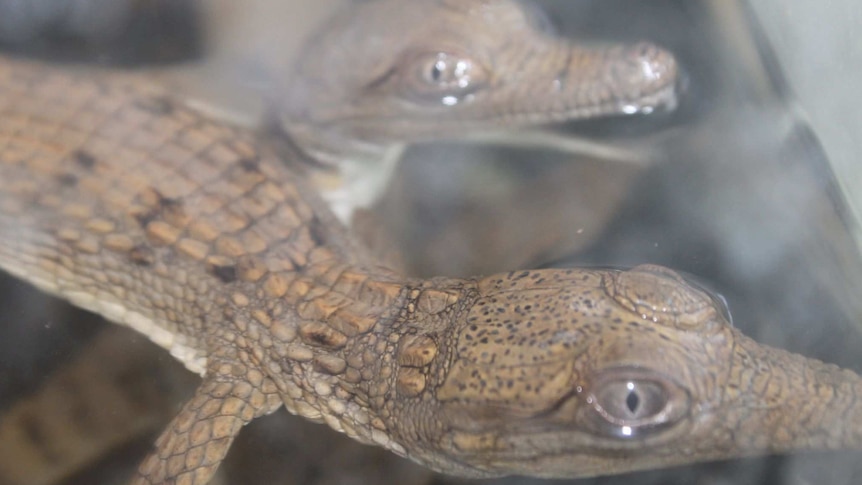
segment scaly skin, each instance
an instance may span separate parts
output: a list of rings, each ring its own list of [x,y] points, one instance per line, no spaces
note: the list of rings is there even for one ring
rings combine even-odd
[[[218,40],[204,65],[161,75],[192,100],[218,114],[257,123],[261,116],[280,118],[279,129],[285,129],[300,150],[339,167],[340,174],[317,172],[314,179],[338,217],[348,223],[356,207],[371,207],[387,185],[404,144],[424,140],[477,138],[519,143],[551,143],[563,149],[583,153],[604,152],[631,161],[632,150],[561,136],[532,137],[516,132],[527,126],[603,116],[629,114],[676,106],[678,67],[672,54],[650,43],[590,45],[553,36],[537,9],[515,0],[379,0],[351,3],[321,25],[290,18],[285,25],[262,22],[292,32],[309,30],[315,32],[303,47],[279,45],[282,38],[247,32],[242,26],[233,34],[236,45]],[[21,42],[36,34],[54,29],[83,36],[116,35],[121,22],[149,2],[129,0],[97,1],[40,0],[34,4],[0,0],[0,33]],[[248,67],[260,56],[267,59],[267,79],[246,80]],[[235,15],[211,11],[204,18],[216,27]],[[231,2],[201,2],[202,10],[226,9]],[[261,15],[235,8],[252,20]],[[251,44],[260,52],[241,52]],[[247,7],[262,8],[260,2]],[[96,23],[81,20],[99,18]]]
[[[84,77],[31,63],[0,60],[0,266],[35,285],[146,334],[205,379],[158,441],[133,483],[206,484],[244,423],[281,407],[329,425],[365,443],[375,443],[440,471],[474,477],[514,474],[561,477],[583,477],[766,452],[862,446],[862,379],[850,371],[754,343],[730,326],[720,304],[667,269],[647,265],[628,271],[567,269],[516,272],[478,279],[410,280],[379,266],[351,239],[301,178],[255,143],[249,133],[212,122],[129,77]]]
[[[351,156],[374,147],[432,137],[461,137],[463,128],[493,130],[547,121],[620,113],[625,109],[646,110],[674,103],[675,64],[672,55],[651,46],[624,48],[620,46],[586,50],[573,43],[551,38],[519,3],[499,0],[491,2],[465,1],[454,4],[426,1],[411,3],[384,1],[353,5],[320,29],[321,33],[308,44],[305,57],[297,72],[295,81],[302,89],[312,82],[315,101],[328,100],[320,106],[301,101],[302,110],[286,110],[299,119],[286,122],[299,136],[305,128],[316,134],[327,131],[330,145],[323,152]],[[117,23],[140,5],[128,1],[98,2],[40,2],[36,7],[0,0],[0,35],[9,34],[20,42],[52,27],[85,34],[84,28],[95,30],[90,35],[116,33]],[[450,91],[432,80],[416,76],[436,53],[458,54],[458,59],[474,62],[468,100],[448,108],[439,101]],[[364,42],[354,45],[344,69],[374,77],[384,69],[393,81],[367,94],[361,83],[370,81],[358,75],[328,76],[326,84],[313,81],[321,64],[332,65],[331,56],[341,65],[340,50],[331,48],[347,35]],[[388,106],[388,125],[377,125],[375,137],[356,131],[355,115],[371,107],[376,111],[384,105]],[[66,451],[81,451],[83,456],[52,454],[54,468],[40,462],[32,467],[42,473],[28,477],[18,465],[19,479],[25,481],[48,475],[48,470],[59,470],[65,457],[77,463],[96,452],[86,447],[72,447]],[[353,192],[335,191],[329,201],[347,221],[357,200]],[[514,71],[516,57],[533,55],[531,78],[518,78],[523,73]],[[547,97],[531,90],[512,89],[522,82],[555,84]],[[362,163],[358,172],[342,177],[348,184],[376,171]],[[330,99],[344,100],[341,116],[332,120]],[[104,444],[109,445],[117,440],[118,426],[112,426]],[[508,45],[500,40],[515,35],[526,44]],[[365,104],[345,101],[370,96],[378,101]],[[495,77],[494,83],[479,82],[478,74]],[[98,14],[100,24],[79,23]],[[314,140],[304,140],[304,147],[314,152]],[[391,40],[406,38],[409,32],[410,46]],[[649,66],[656,77],[641,77]],[[422,124],[411,130],[403,130],[405,124]],[[103,16],[105,7],[111,8],[108,17]],[[430,120],[443,120],[432,127]],[[377,194],[363,195],[363,201]],[[374,48],[374,42],[387,48]],[[377,178],[381,186],[386,178]],[[57,429],[57,434],[70,431]],[[510,107],[519,113],[509,113]]]

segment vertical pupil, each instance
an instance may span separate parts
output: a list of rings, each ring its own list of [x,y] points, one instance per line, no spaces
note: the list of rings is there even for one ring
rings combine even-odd
[[[432,81],[440,81],[442,77],[443,72],[446,68],[446,64],[445,61],[439,60],[433,64],[430,74]]]
[[[634,414],[637,411],[639,404],[640,399],[635,391],[630,391],[626,399],[626,405],[630,412]]]

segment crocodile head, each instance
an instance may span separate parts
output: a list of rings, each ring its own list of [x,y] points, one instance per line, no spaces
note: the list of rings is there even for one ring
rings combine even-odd
[[[676,101],[677,66],[673,55],[651,44],[587,46],[551,35],[541,17],[521,3],[509,0],[382,0],[360,3],[336,15],[307,45],[299,59],[283,116],[286,129],[305,146],[321,151],[370,149],[396,142],[462,137],[467,133],[596,116],[648,112],[661,107],[672,108]]]
[[[722,303],[669,270],[655,266],[641,266],[628,271],[545,270],[506,274],[478,281],[478,295],[461,320],[463,326],[448,339],[438,335],[439,381],[427,383],[434,399],[418,396],[410,409],[419,423],[409,428],[421,431],[401,439],[434,444],[434,453],[407,453],[437,469],[477,476],[520,474],[551,477],[586,477],[747,455],[804,449],[862,447],[862,379],[854,373],[814,360],[757,344],[732,327]]]

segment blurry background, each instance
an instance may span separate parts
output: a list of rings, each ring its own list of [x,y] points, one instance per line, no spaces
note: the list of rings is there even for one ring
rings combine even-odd
[[[862,148],[862,112],[859,108],[858,82],[862,73],[862,46],[857,28],[862,24],[862,10],[856,2],[844,0],[830,2],[828,8],[819,8],[807,2],[786,2],[767,0],[752,3],[751,8],[757,15],[794,92],[795,98],[805,117],[815,129],[848,200],[855,222],[853,229],[859,242],[861,236],[859,221],[862,214],[862,167],[857,156]]]
[[[675,113],[574,123],[553,130],[603,141],[640,155],[636,160],[571,155],[552,148],[524,150],[455,144],[425,144],[409,148],[394,183],[375,211],[414,275],[472,275],[522,267],[577,265],[628,266],[644,262],[664,264],[680,271],[726,297],[736,325],[758,341],[862,371],[862,262],[857,243],[862,177],[855,155],[860,150],[862,44],[855,33],[862,24],[862,7],[846,0],[808,6],[804,2],[705,0],[539,0],[560,34],[590,41],[649,39],[676,53],[688,77],[681,105]],[[0,279],[0,414],[0,485],[38,482],[36,477],[17,483],[3,476],[4,466],[24,470],[30,463],[24,441],[43,440],[64,422],[82,421],[69,445],[55,440],[48,457],[60,462],[67,448],[86,448],[81,432],[112,439],[93,439],[93,452],[60,470],[36,467],[48,484],[122,483],[196,380],[142,337],[113,327],[8,278]],[[321,2],[268,0],[195,2],[135,0],[123,7],[115,0],[83,0],[65,5],[95,5],[99,16],[50,11],[51,0],[0,0],[0,35],[6,50],[31,55],[160,71],[159,76],[239,119],[253,120],[259,105],[254,90],[279,84],[303,38],[326,13],[346,1]],[[462,481],[436,475],[381,450],[357,444],[325,428],[281,413],[256,421],[242,432],[223,469],[223,483],[264,484],[454,484]],[[759,458],[589,480],[577,484],[686,484],[831,485],[860,483],[862,453],[848,452]],[[25,437],[6,433],[10,416],[27,422]],[[541,480],[512,478],[477,483],[538,484]],[[198,83],[213,72],[224,72],[213,86]],[[104,396],[92,407],[83,396]],[[127,389],[112,394],[105,382]]]

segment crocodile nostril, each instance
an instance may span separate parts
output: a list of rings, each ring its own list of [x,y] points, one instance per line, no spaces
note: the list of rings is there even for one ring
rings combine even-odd
[[[649,113],[658,109],[671,110],[676,107],[678,100],[678,83],[680,75],[678,64],[673,54],[653,44],[643,42],[632,46],[622,48],[618,51],[619,61],[609,65],[607,85],[613,90],[613,97],[619,101],[622,111],[626,113]]]
[[[674,56],[669,52],[651,43],[641,42],[629,48],[627,57],[629,61],[628,66],[632,82],[643,86],[645,82],[649,85],[656,84],[667,84],[676,80],[678,72],[678,65]]]

